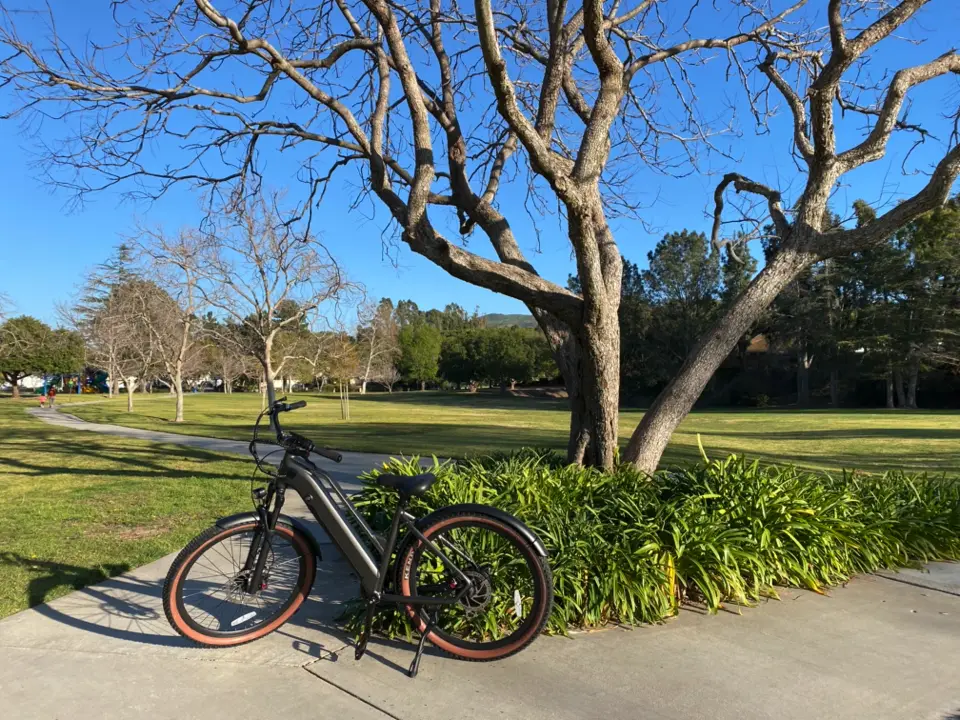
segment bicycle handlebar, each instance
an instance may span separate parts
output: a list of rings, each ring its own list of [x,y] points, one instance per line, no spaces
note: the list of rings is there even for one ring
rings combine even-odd
[[[334,450],[323,448],[318,448],[312,441],[295,433],[284,433],[280,424],[278,415],[282,412],[287,412],[305,407],[308,403],[302,400],[287,404],[285,397],[275,401],[269,412],[277,437],[278,443],[285,447],[289,445],[308,453],[312,452],[338,463],[342,462],[342,454]]]

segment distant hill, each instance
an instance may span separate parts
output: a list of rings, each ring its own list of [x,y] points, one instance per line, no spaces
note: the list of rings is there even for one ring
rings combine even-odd
[[[507,314],[493,313],[482,316],[485,322],[487,327],[509,327],[534,328],[538,327],[536,320],[532,315],[526,314]]]

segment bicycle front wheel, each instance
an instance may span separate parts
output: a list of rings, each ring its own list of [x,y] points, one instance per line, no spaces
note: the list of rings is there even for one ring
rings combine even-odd
[[[460,659],[475,661],[497,660],[519,652],[535,640],[547,624],[553,603],[553,589],[550,569],[545,558],[510,525],[481,511],[451,511],[437,514],[422,531],[470,580],[470,592],[462,593],[464,582],[422,541],[416,540],[405,547],[398,558],[396,584],[402,594],[450,598],[461,597],[455,604],[422,607],[405,606],[418,632],[425,632],[432,615],[436,621],[427,638],[438,648]]]
[[[163,602],[165,613],[172,627],[181,635],[205,646],[223,647],[238,645],[255,640],[279,628],[298,610],[310,593],[316,575],[316,560],[309,541],[300,530],[281,524],[277,525],[267,546],[260,551],[267,553],[260,587],[248,593],[245,563],[259,531],[259,523],[252,522],[229,528],[212,527],[193,540],[178,556],[169,570],[163,590]]]

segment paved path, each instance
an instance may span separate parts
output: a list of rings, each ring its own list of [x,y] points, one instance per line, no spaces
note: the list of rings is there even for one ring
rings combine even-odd
[[[188,446],[213,452],[240,454],[249,457],[248,445],[250,441],[240,441],[196,436],[89,422],[68,413],[59,410],[28,408],[27,413],[44,422],[73,430],[95,432],[144,441]],[[355,489],[359,486],[356,481],[357,476],[390,459],[390,455],[372,453],[350,452],[343,452],[343,460],[339,465],[316,455],[314,459],[330,474],[349,489]]]
[[[542,638],[522,654],[494,664],[462,663],[429,652],[415,681],[403,674],[412,656],[410,647],[376,638],[363,662],[354,662],[351,644],[333,622],[346,599],[355,596],[358,583],[328,544],[311,600],[289,625],[256,643],[223,651],[193,648],[172,633],[163,616],[158,592],[171,557],[0,621],[0,705],[5,716],[25,720],[57,718],[218,718],[256,717],[433,720],[468,717],[529,720],[601,718],[693,720],[778,719],[960,720],[960,598],[948,590],[956,565],[934,565],[932,574],[897,576],[929,587],[872,576],[857,579],[826,597],[792,589],[756,608],[709,617],[689,610],[665,624],[629,630],[614,629],[564,638]]]

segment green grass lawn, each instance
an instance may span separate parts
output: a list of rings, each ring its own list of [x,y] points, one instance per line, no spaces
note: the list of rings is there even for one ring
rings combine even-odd
[[[160,445],[56,428],[29,417],[22,409],[33,406],[33,400],[17,402],[0,398],[0,617],[146,563],[182,547],[194,535],[218,517],[249,508],[250,463],[232,457],[175,446]]]
[[[795,463],[818,468],[881,471],[893,468],[960,474],[960,411],[858,411],[724,410],[693,412],[677,431],[664,459],[666,463],[698,459],[697,434],[709,454],[718,456],[736,452],[770,461]],[[346,450],[461,457],[529,446],[564,448],[568,414],[563,400],[520,398],[490,394],[412,392],[351,397],[352,420],[342,421],[337,397],[298,393],[295,398],[308,400],[308,407],[284,416],[284,423],[321,444]],[[101,403],[73,406],[70,411],[85,419],[189,434],[248,440],[261,401],[258,394],[188,394],[185,405],[186,423],[172,424],[174,405],[171,397],[138,395],[134,414],[127,413],[124,398]],[[625,410],[621,416],[621,440],[625,444],[643,411]]]

